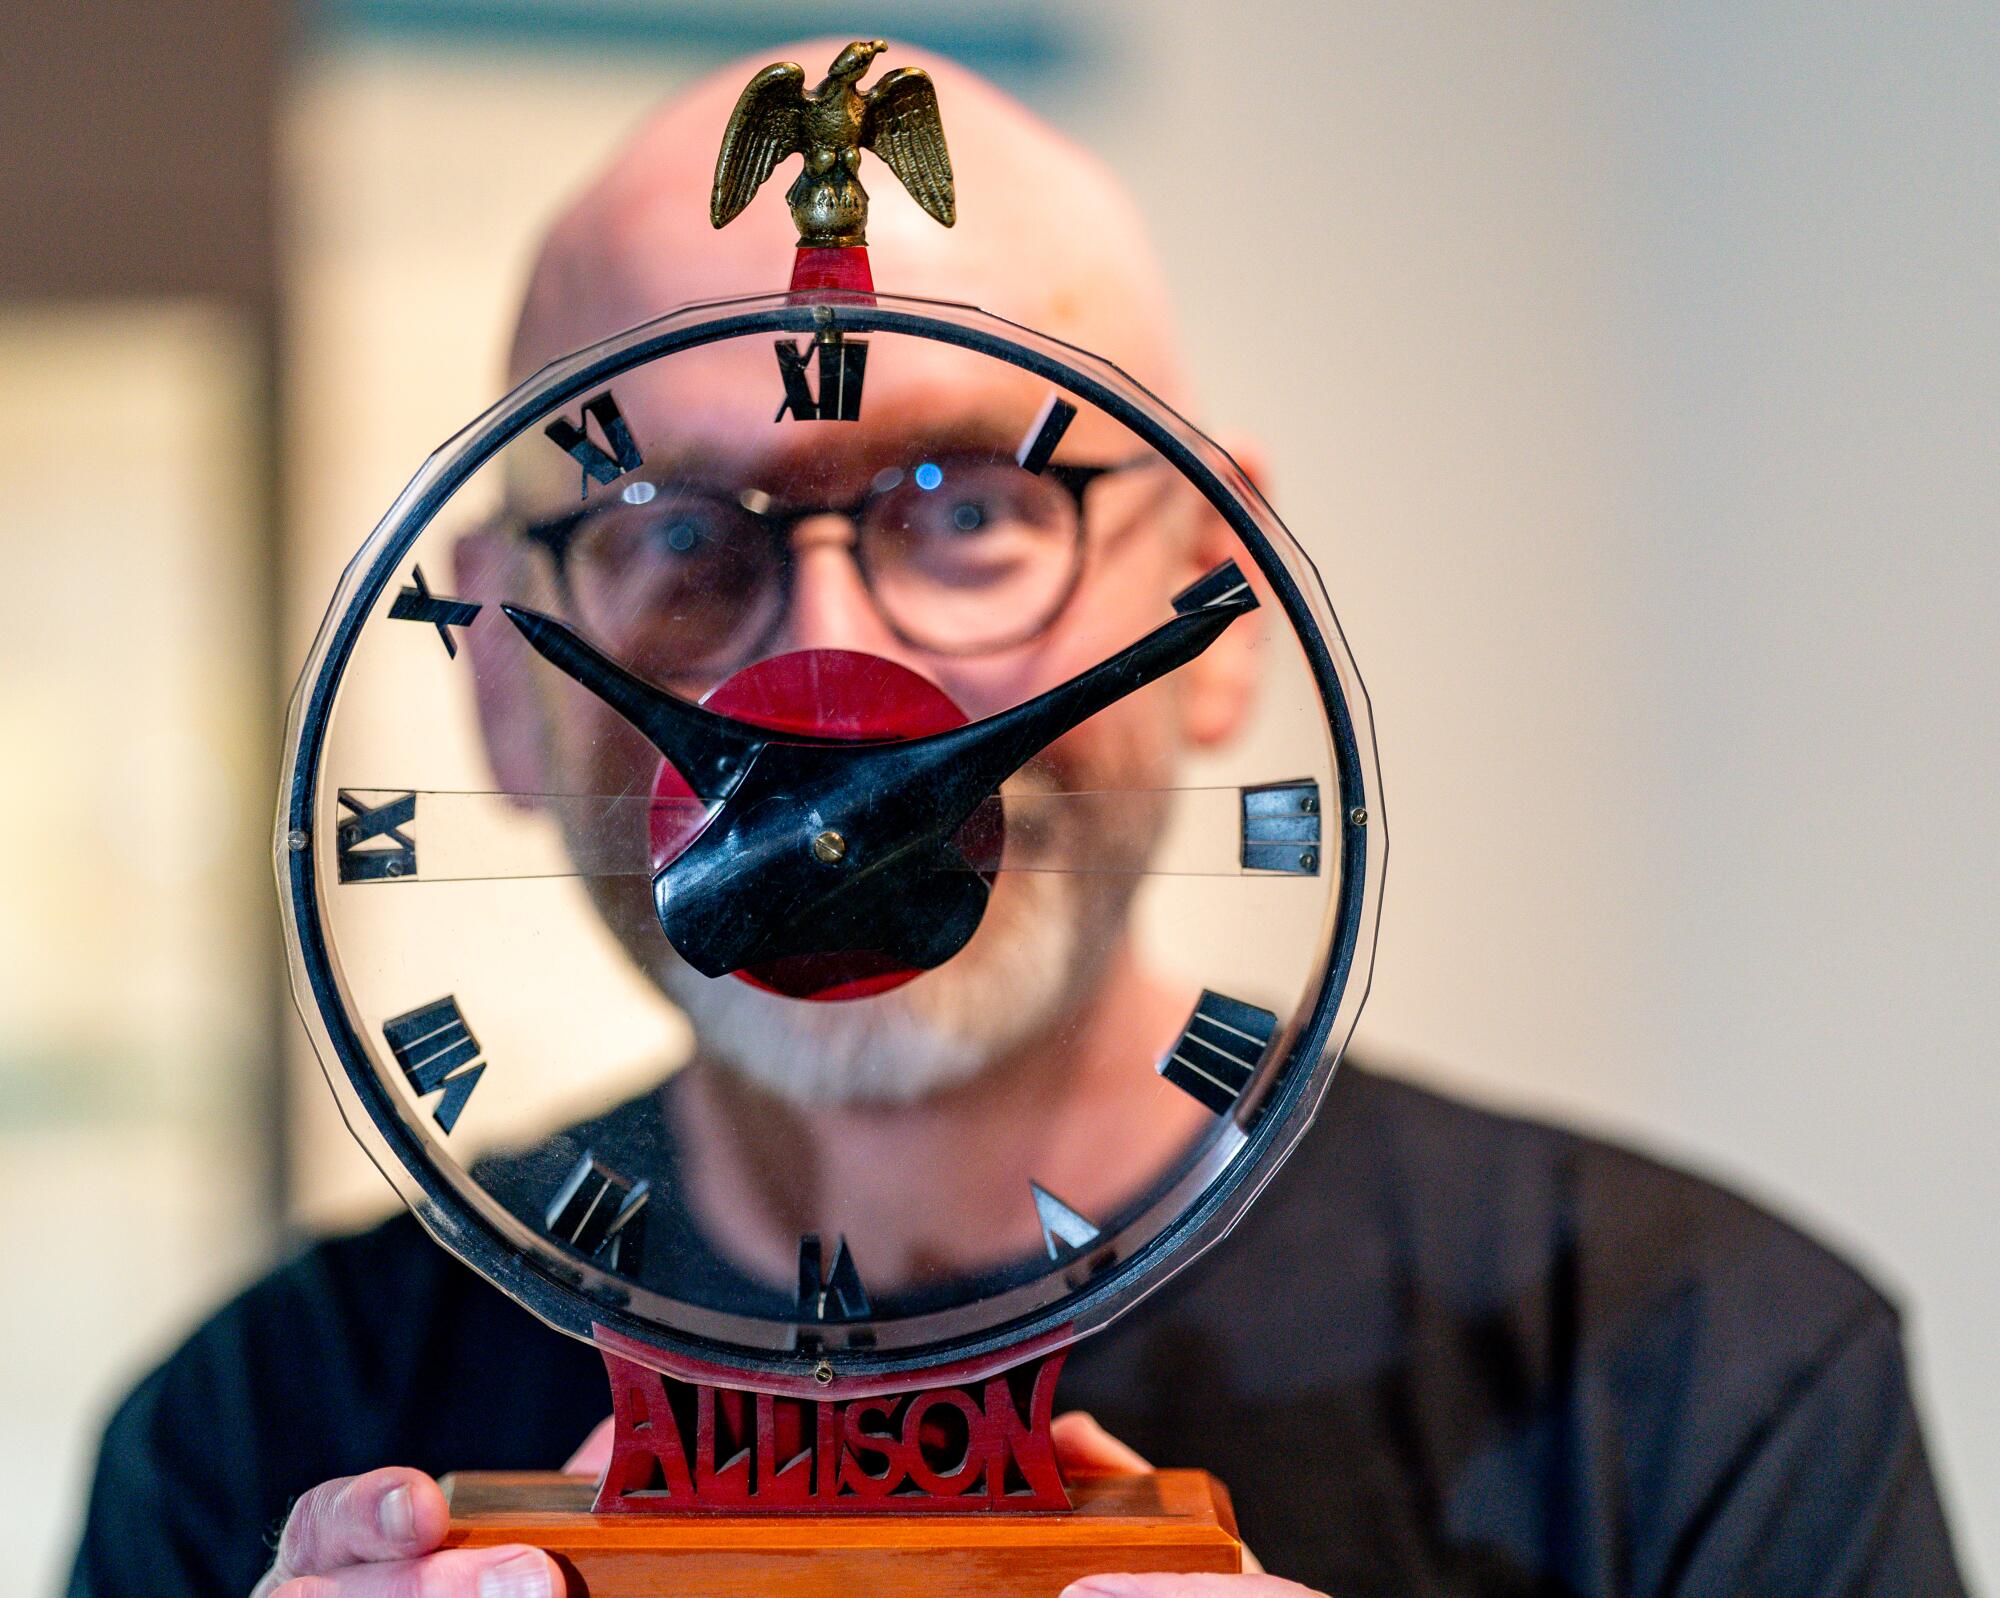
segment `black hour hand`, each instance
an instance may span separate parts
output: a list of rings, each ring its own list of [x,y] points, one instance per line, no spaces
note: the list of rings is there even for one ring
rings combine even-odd
[[[726,798],[773,736],[766,730],[718,713],[651,685],[594,647],[565,624],[532,609],[503,603],[500,608],[535,650],[639,730],[678,771],[698,798],[712,802]],[[785,734],[785,742],[819,743],[833,741]]]

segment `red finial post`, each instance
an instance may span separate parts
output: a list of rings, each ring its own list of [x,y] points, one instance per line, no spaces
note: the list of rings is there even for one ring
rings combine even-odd
[[[873,295],[874,289],[866,245],[852,246],[801,246],[796,250],[790,290],[795,295],[830,292],[846,292]]]

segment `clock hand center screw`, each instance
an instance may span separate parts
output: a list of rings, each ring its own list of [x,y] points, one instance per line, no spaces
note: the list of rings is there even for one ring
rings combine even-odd
[[[837,865],[847,854],[847,842],[840,832],[832,829],[821,830],[812,840],[811,847],[814,857],[824,865]]]

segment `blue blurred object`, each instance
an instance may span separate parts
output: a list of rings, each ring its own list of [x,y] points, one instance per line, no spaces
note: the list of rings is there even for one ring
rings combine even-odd
[[[571,50],[626,54],[636,51],[733,55],[793,40],[805,33],[852,31],[834,8],[802,7],[779,8],[638,0],[317,0],[306,9],[313,31],[323,37],[371,39],[398,43]],[[869,12],[868,28],[873,33],[949,55],[978,71],[1015,80],[1059,74],[1090,53],[1090,39],[1071,13],[1003,0],[955,11],[908,3],[878,5]]]

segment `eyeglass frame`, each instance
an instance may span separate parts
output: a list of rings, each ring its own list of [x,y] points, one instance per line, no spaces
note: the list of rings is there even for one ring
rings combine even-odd
[[[751,518],[769,538],[777,563],[777,589],[780,602],[772,621],[746,649],[752,659],[777,629],[791,608],[798,551],[792,537],[801,524],[816,517],[834,516],[846,522],[852,531],[847,547],[878,617],[902,645],[948,658],[970,658],[1001,653],[1046,635],[1064,613],[1081,582],[1087,541],[1085,494],[1100,478],[1164,463],[1151,453],[1109,463],[1048,463],[1039,473],[1067,491],[1076,512],[1069,568],[1062,588],[1044,616],[1027,629],[996,641],[956,648],[912,636],[885,607],[862,551],[861,522],[871,505],[903,486],[901,480],[885,487],[872,486],[858,498],[844,505],[779,502],[748,488],[734,496],[703,491],[702,497],[733,506]],[[559,594],[574,615],[578,607],[569,569],[570,547],[586,519],[606,508],[601,504],[579,506],[558,516],[528,523],[520,530],[523,537],[548,555]],[[765,500],[761,510],[746,502],[753,494]]]

